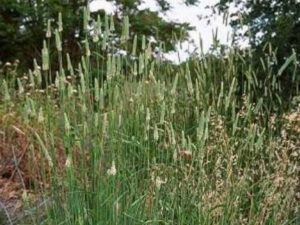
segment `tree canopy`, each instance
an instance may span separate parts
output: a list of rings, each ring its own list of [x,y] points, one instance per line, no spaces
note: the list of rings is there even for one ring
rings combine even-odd
[[[258,0],[254,1],[238,0],[239,1],[227,0],[220,0],[217,5],[221,11],[225,12],[228,11],[230,4],[234,4],[238,10],[233,13],[230,12],[231,25],[235,31],[235,41],[241,40],[239,38],[245,37],[249,38],[250,45],[258,50],[263,48],[267,43],[271,43],[277,50],[277,55],[280,60],[291,55],[294,48],[300,54],[300,36],[298,35],[300,31],[300,2],[293,0],[282,0],[262,1]],[[247,29],[244,29],[246,25]]]
[[[48,24],[57,20],[59,13],[62,15],[64,48],[73,56],[80,55],[80,42],[84,34],[82,31],[82,15],[84,6],[88,6],[91,0],[30,0],[1,0],[0,9],[0,45],[1,49],[0,58],[1,61],[6,61],[18,59],[27,67],[32,64],[32,59],[40,56],[40,52],[46,32]],[[170,22],[163,19],[158,12],[149,11],[149,9],[139,10],[138,6],[144,2],[140,0],[108,0],[117,6],[117,10],[113,16],[115,32],[122,32],[122,19],[125,15],[129,17],[132,33],[131,37],[137,35],[138,41],[142,41],[142,35],[153,38],[158,42],[165,42],[165,51],[174,49],[176,41],[184,40],[189,36],[187,31],[193,28],[186,23],[180,23]],[[167,1],[163,0],[156,0],[162,11],[170,10],[172,5]],[[197,0],[185,0],[186,5],[197,4]],[[104,10],[95,12],[91,14],[104,14]]]

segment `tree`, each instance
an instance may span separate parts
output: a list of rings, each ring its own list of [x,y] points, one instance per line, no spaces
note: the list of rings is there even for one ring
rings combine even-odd
[[[63,23],[64,34],[63,39],[64,48],[74,57],[80,58],[80,41],[86,36],[82,30],[82,10],[85,5],[86,7],[91,0],[21,0],[1,0],[0,9],[0,46],[1,50],[0,57],[0,61],[9,61],[18,58],[24,67],[32,66],[32,58],[40,58],[40,51],[46,31],[48,21],[57,21],[57,15],[61,12]],[[143,2],[140,0],[109,0],[115,3],[118,9],[113,18],[116,28],[115,32],[121,33],[122,19],[125,15],[129,17],[131,25],[132,37],[137,33],[138,41],[142,41],[142,35],[155,38],[157,42],[161,41],[165,42],[165,51],[173,49],[176,43],[173,37],[176,36],[177,41],[186,39],[188,35],[187,31],[193,28],[188,25],[189,24],[169,22],[161,18],[158,12],[153,12],[147,9],[139,11],[138,6]],[[170,10],[171,6],[166,0],[156,0],[162,11]],[[186,0],[186,4],[196,4],[196,0]],[[103,11],[92,14],[103,14]]]
[[[223,11],[228,11],[229,5],[234,3],[239,10],[238,12],[232,13],[230,14],[231,20],[231,26],[234,28],[237,42],[240,37],[248,37],[251,46],[261,50],[266,43],[270,43],[277,48],[277,55],[281,58],[290,56],[293,48],[300,53],[300,36],[298,35],[300,30],[300,1],[291,0],[253,1],[237,0],[239,1],[227,0],[220,0],[218,7]],[[248,31],[244,31],[243,27],[244,25],[248,27]]]
[[[234,41],[237,45],[242,38],[248,39],[251,47],[254,51],[252,60],[253,66],[257,70],[261,80],[265,79],[266,73],[262,65],[261,59],[268,55],[268,59],[270,68],[276,76],[281,82],[282,96],[288,97],[298,92],[300,79],[299,74],[297,75],[294,66],[285,69],[283,73],[277,73],[291,55],[295,52],[298,59],[300,55],[300,38],[299,34],[300,30],[300,2],[293,0],[274,0],[270,1],[256,0],[252,1],[240,0],[220,0],[218,4],[216,5],[221,11],[229,14],[231,20],[230,24],[234,31]],[[229,11],[230,4],[234,4],[238,11],[233,13]],[[295,65],[296,61],[296,58],[289,63]]]

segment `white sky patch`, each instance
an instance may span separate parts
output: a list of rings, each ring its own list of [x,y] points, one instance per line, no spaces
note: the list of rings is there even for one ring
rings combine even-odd
[[[190,40],[185,42],[180,45],[178,43],[176,52],[172,52],[165,55],[168,59],[176,62],[183,61],[188,58],[191,53],[195,51],[196,48],[199,53],[200,41],[200,37],[202,38],[203,46],[203,53],[207,52],[213,43],[213,39],[212,32],[218,29],[218,38],[221,44],[229,44],[231,41],[232,30],[231,30],[230,26],[224,24],[222,15],[215,15],[210,18],[210,24],[207,24],[207,19],[200,20],[199,17],[203,17],[207,16],[211,14],[211,10],[204,7],[211,6],[217,3],[220,0],[201,0],[197,5],[189,6],[185,5],[183,0],[168,0],[172,8],[165,13],[159,13],[163,18],[168,21],[180,22],[181,23],[186,22],[195,27],[195,30],[190,32]],[[96,11],[100,9],[104,9],[107,13],[112,13],[116,8],[112,3],[104,0],[94,0],[90,5],[91,10]],[[148,8],[153,11],[159,11],[159,7],[155,0],[145,0],[139,7],[140,10]],[[178,55],[180,56],[180,60],[178,59]]]
[[[92,1],[89,5],[90,9],[92,12],[100,10],[105,10],[107,14],[112,14],[116,9],[116,7],[110,2],[105,1],[107,0],[96,0]]]
[[[218,30],[218,38],[221,44],[229,44],[231,40],[231,28],[224,24],[222,16],[215,15],[210,18],[210,23],[208,24],[206,19],[200,20],[199,17],[203,17],[211,15],[211,10],[204,7],[208,6],[212,6],[218,2],[218,0],[202,0],[198,5],[190,6],[185,5],[183,0],[169,0],[169,2],[173,8],[166,13],[165,19],[177,22],[188,22],[190,25],[195,27],[195,30],[190,32],[190,37],[192,41],[183,43],[181,48],[178,44],[177,49],[179,52],[180,57],[180,61],[183,61],[189,57],[190,53],[194,52],[196,47],[199,54],[200,44],[200,38],[202,39],[203,45],[203,53],[207,52],[213,43],[213,37],[212,32]],[[178,53],[175,54],[171,53],[167,55],[168,59],[174,60],[178,62]]]

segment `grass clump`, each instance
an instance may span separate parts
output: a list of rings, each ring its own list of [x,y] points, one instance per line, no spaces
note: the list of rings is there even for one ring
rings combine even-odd
[[[43,196],[45,204],[21,220],[19,224],[92,224],[265,224],[297,224],[299,220],[299,140],[299,103],[294,104],[293,109],[282,114],[280,96],[273,98],[282,89],[275,79],[270,82],[270,73],[265,80],[257,81],[255,71],[251,64],[251,55],[245,51],[243,55],[231,49],[225,58],[214,55],[203,55],[177,67],[165,63],[151,55],[151,45],[131,62],[128,57],[112,52],[90,49],[93,44],[86,38],[85,51],[80,62],[72,62],[69,55],[64,58],[60,30],[55,30],[58,71],[50,71],[51,63],[48,56],[47,43],[44,42],[42,67],[35,60],[34,69],[22,77],[1,78],[1,115],[13,112],[22,118],[22,125],[30,142],[32,170],[39,174],[26,189],[33,188]],[[126,40],[129,21],[125,19],[124,36],[120,40]],[[265,82],[265,94],[260,95],[259,82]],[[98,39],[102,46],[106,45],[105,34]],[[106,54],[104,63],[98,58],[101,54]],[[294,64],[284,65],[283,69]]]

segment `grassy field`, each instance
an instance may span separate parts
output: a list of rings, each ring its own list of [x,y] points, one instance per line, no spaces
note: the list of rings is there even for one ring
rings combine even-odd
[[[109,53],[105,46],[110,44],[108,39],[86,42],[82,62],[74,62],[61,48],[60,32],[56,30],[55,37],[45,42],[40,67],[36,61],[34,69],[23,75],[17,72],[17,63],[13,65],[6,64],[1,66],[0,112],[1,158],[11,158],[13,168],[10,173],[1,174],[2,191],[6,187],[10,192],[15,191],[15,199],[19,199],[22,205],[22,212],[6,216],[4,224],[91,225],[113,224],[120,225],[146,224],[199,225],[227,224],[276,225],[300,224],[299,205],[300,110],[299,101],[296,97],[287,103],[280,98],[283,91],[277,78],[287,69],[298,66],[292,55],[282,67],[279,72],[272,70],[270,59],[274,54],[270,46],[270,54],[261,59],[265,74],[257,74],[252,62],[251,51],[230,49],[225,57],[215,54],[201,56],[179,66],[170,65],[153,56],[151,46],[145,42],[144,50],[132,60],[124,56]],[[58,66],[57,77],[45,88],[45,77],[56,73],[49,69],[55,62]],[[57,44],[57,58],[49,59],[48,50],[49,41]],[[122,40],[129,33],[125,18]],[[10,188],[3,185],[10,180]],[[96,49],[90,49],[90,45],[95,45]]]

